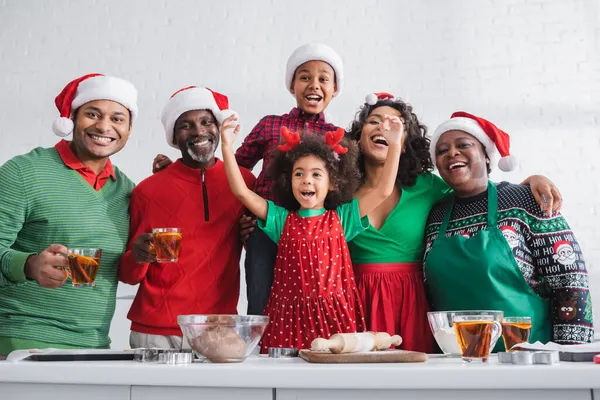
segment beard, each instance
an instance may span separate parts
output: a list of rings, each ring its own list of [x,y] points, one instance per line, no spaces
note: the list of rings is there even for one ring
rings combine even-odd
[[[216,150],[217,144],[215,140],[210,142],[210,148],[209,148],[201,153],[198,153],[198,150],[194,143],[197,140],[190,140],[186,142],[186,149],[189,156],[195,161],[199,163],[204,164],[208,163],[214,156]]]

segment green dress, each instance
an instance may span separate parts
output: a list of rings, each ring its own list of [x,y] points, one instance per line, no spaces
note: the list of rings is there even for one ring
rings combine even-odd
[[[425,245],[424,235],[427,218],[432,207],[448,194],[450,190],[445,182],[432,173],[425,173],[418,176],[414,186],[403,186],[399,202],[391,212],[380,229],[376,229],[371,225],[359,236],[349,243],[350,254],[353,262],[358,288],[365,311],[365,317],[368,330],[399,334],[403,337],[402,349],[431,353],[434,349],[434,343],[427,320],[428,305],[423,284],[422,262]]]

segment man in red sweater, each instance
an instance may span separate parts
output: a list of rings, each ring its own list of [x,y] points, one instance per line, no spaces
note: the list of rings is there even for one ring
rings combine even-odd
[[[130,204],[131,220],[128,247],[120,262],[119,279],[124,283],[140,285],[128,315],[131,325],[130,344],[132,348],[143,347],[180,348],[190,346],[182,341],[182,333],[177,323],[177,316],[188,314],[236,314],[240,285],[239,267],[241,248],[238,231],[238,223],[243,207],[230,190],[222,161],[213,156],[218,145],[222,120],[234,113],[228,107],[227,97],[209,89],[191,86],[180,90],[172,96],[163,110],[161,118],[169,145],[180,150],[182,157],[167,168],[143,180],[133,191]],[[151,241],[152,228],[172,228],[181,228],[182,238],[178,262],[157,263]],[[249,170],[241,168],[246,183],[251,187],[256,179]]]

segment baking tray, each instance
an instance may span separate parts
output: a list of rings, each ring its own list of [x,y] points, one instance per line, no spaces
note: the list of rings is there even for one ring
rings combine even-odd
[[[71,350],[49,349],[33,349],[29,350],[18,350],[11,352],[6,359],[13,362],[22,361],[46,362],[67,361],[111,361],[134,360],[134,352],[130,350],[91,349],[75,349]]]
[[[592,352],[566,352],[560,351],[559,354],[560,361],[579,362],[594,362],[594,355],[600,354],[596,351]]]

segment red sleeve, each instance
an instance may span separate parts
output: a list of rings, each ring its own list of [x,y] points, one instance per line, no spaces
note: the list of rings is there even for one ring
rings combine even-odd
[[[265,129],[265,117],[258,122],[258,123],[246,137],[241,145],[236,152],[236,160],[239,166],[252,170],[257,163],[263,158],[267,142],[267,133]]]
[[[143,225],[147,207],[144,194],[139,190],[139,186],[133,190],[130,201],[130,226],[129,237],[126,251],[121,257],[119,267],[119,280],[130,285],[135,285],[139,283],[144,279],[148,269],[149,263],[140,264],[135,261],[131,250],[134,240],[142,233],[149,232],[150,228]]]

